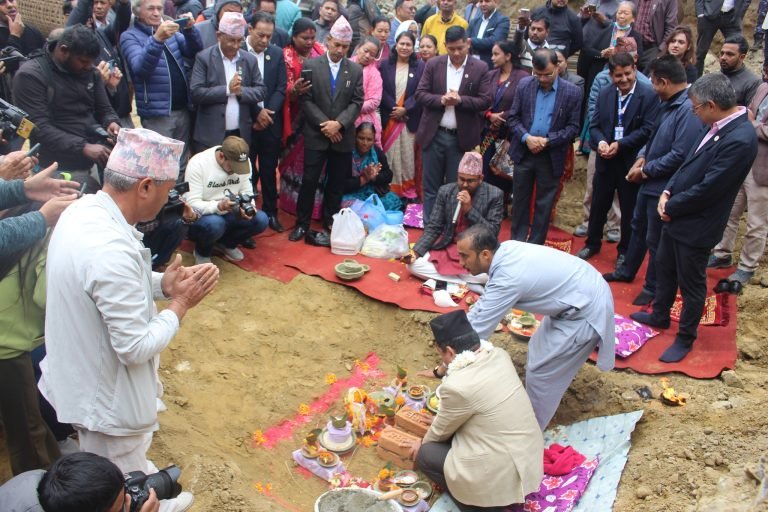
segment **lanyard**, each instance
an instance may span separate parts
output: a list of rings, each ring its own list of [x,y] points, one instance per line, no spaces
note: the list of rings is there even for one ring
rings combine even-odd
[[[624,114],[632,99],[634,93],[631,93],[627,96],[622,104],[620,93],[617,92],[617,104],[618,122],[618,126],[623,126],[623,118]]]

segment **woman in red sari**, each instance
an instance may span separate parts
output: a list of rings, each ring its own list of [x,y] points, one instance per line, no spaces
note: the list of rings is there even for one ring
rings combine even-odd
[[[283,145],[286,149],[286,153],[279,166],[281,180],[279,202],[280,208],[289,213],[296,214],[296,203],[303,176],[304,144],[301,128],[302,119],[300,101],[300,96],[308,91],[310,84],[301,78],[301,71],[305,60],[318,57],[325,53],[325,48],[315,40],[316,28],[313,22],[306,18],[300,18],[293,25],[291,43],[283,50],[286,65],[287,77],[286,99],[283,110]],[[313,211],[313,218],[319,218],[319,207],[322,203],[322,194],[318,191],[315,198],[315,207]]]

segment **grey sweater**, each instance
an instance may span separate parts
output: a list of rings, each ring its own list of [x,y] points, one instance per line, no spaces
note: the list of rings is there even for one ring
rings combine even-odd
[[[736,92],[737,100],[737,104],[741,106],[747,106],[751,101],[757,89],[762,82],[758,76],[748,69],[746,65],[742,65],[742,67],[733,72],[723,73],[729,80]]]
[[[37,488],[45,472],[42,470],[33,470],[21,474],[11,479],[0,488],[0,509],[4,512],[45,512],[39,502]]]
[[[45,237],[47,228],[45,219],[39,211],[34,211],[18,216],[0,220],[0,258],[5,258],[12,254],[30,247],[39,240]],[[6,209],[29,202],[24,193],[24,182],[20,180],[7,181],[0,179],[0,209]]]

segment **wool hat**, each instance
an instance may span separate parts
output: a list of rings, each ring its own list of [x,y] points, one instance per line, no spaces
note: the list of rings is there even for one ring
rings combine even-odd
[[[476,151],[465,152],[459,164],[458,172],[462,174],[477,176],[481,176],[483,173],[483,164],[482,155]]]
[[[460,340],[470,339],[475,344],[480,344],[480,339],[478,334],[472,327],[467,317],[466,313],[463,309],[459,309],[439,316],[431,320],[430,324],[436,343],[440,346],[453,345]]]
[[[245,140],[236,136],[230,136],[225,138],[221,145],[220,149],[230,164],[232,171],[237,174],[246,175],[251,173],[251,165],[248,158],[249,150],[249,146]]]
[[[218,24],[218,31],[233,37],[243,37],[245,33],[246,21],[242,14],[238,12],[225,12]]]
[[[184,142],[169,138],[145,128],[122,128],[118,133],[116,143],[110,154],[106,168],[116,173],[133,178],[150,178],[157,181],[175,181],[179,173],[180,161],[184,151]]]
[[[330,36],[334,39],[341,42],[351,42],[353,33],[351,26],[345,17],[342,14],[336,21],[331,28],[330,32]]]

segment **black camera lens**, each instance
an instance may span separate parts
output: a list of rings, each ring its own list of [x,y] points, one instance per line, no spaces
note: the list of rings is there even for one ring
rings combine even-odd
[[[177,467],[172,465],[154,474],[148,476],[146,482],[146,488],[155,488],[158,500],[170,499],[178,496],[181,491],[181,485],[177,483],[182,471]]]

